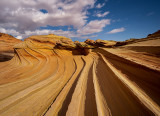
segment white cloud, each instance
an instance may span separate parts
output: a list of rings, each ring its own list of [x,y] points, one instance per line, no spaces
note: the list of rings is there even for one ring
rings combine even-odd
[[[110,24],[110,20],[108,19],[104,19],[102,20],[95,20],[91,21],[86,25],[80,29],[77,30],[77,33],[84,35],[87,35],[95,33],[101,32],[105,26]]]
[[[16,36],[15,38],[19,39],[23,39],[22,36]]]
[[[0,32],[9,34],[13,35],[18,39],[23,39],[28,37],[32,35],[43,35],[54,34],[67,37],[80,37],[81,35],[76,34],[72,31],[68,31],[58,30],[46,30],[48,29],[38,30],[39,29],[32,31],[24,31],[24,33],[23,34],[16,31],[17,30],[10,29],[0,28]]]
[[[53,26],[67,26],[71,25],[77,28],[77,27],[81,27],[86,24],[86,17],[87,9],[91,8],[94,6],[95,0],[83,0],[85,1],[79,0],[31,0],[1,0],[0,9],[0,27],[8,29],[14,29],[20,33],[24,33],[25,30],[30,30],[32,31],[42,26],[50,25]],[[44,9],[48,11],[48,13],[42,13],[39,9]]]
[[[125,28],[124,27],[120,28],[114,29],[107,33],[112,34],[125,31]]]
[[[87,23],[88,14],[87,10],[94,7],[101,8],[105,5],[105,3],[94,6],[95,0],[44,0],[1,0],[0,7],[0,32],[7,33],[12,35],[19,39],[25,38],[32,35],[43,35],[47,34],[52,33],[63,36],[70,37],[80,37],[91,34],[101,32],[105,26],[110,24],[110,20],[108,19],[98,20],[94,20]],[[56,26],[66,26],[73,27],[75,31],[71,31],[71,28],[67,31],[61,30],[51,30],[45,29],[41,30],[38,28],[42,27],[46,27],[47,25],[55,27]],[[98,14],[99,17],[104,17],[110,12],[106,12],[102,14]],[[44,13],[39,10],[44,9],[48,12]]]
[[[25,31],[25,32],[24,36],[37,35],[43,35],[54,34],[62,36],[71,37],[77,37],[77,36],[73,31],[69,31],[57,30],[51,30],[43,29],[45,30],[41,30],[29,31]]]
[[[20,33],[13,29],[9,29],[1,28],[0,26],[0,32],[2,33],[6,33],[16,36],[18,36]]]
[[[103,17],[109,14],[111,12],[107,11],[103,13],[97,13],[97,15],[95,16],[99,17]]]
[[[106,20],[97,20],[91,21],[86,25],[80,29],[77,30],[77,32],[72,31],[68,30],[69,31],[57,30],[51,30],[45,29],[41,30],[37,29],[32,31],[28,30],[23,32],[25,33],[21,33],[13,29],[10,29],[0,28],[0,32],[10,34],[14,36],[18,39],[24,39],[30,36],[35,35],[42,35],[55,34],[60,36],[64,36],[70,38],[74,37],[83,38],[90,38],[97,37],[97,35],[91,35],[89,34],[93,34],[96,33],[101,32],[106,25],[110,24],[110,20],[108,19],[104,19]],[[90,35],[89,36],[84,36],[86,35]]]
[[[97,4],[96,8],[102,8],[105,4],[106,3],[100,4],[101,3]]]

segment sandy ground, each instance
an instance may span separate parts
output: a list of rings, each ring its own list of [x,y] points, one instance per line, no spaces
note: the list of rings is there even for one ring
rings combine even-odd
[[[141,116],[160,115],[160,76],[160,72],[147,67],[116,55],[116,52],[106,49],[96,49],[87,56],[79,55],[72,55],[72,53],[66,50],[31,49],[29,47],[24,49],[18,49],[12,60],[0,63],[0,116],[41,116],[39,115],[48,116],[65,116],[63,115],[72,116],[107,116],[111,115],[116,116]],[[155,65],[158,61],[158,57],[157,60],[153,60]]]

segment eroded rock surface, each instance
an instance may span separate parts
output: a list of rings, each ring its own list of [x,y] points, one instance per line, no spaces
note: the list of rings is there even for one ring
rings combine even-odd
[[[146,67],[121,57],[111,52],[113,51],[108,51],[109,48],[95,47],[96,42],[97,43],[108,46],[112,46],[117,42],[111,42],[99,40],[95,42],[91,41],[85,42],[73,42],[69,39],[64,37],[59,36],[53,35],[34,36],[28,37],[25,41],[14,46],[15,54],[13,58],[9,61],[0,63],[0,116],[41,116],[39,115],[48,116],[96,116],[120,116],[124,115],[131,116],[142,116],[159,115],[160,111],[160,77],[159,79],[160,72]]]
[[[14,55],[14,51],[13,46],[23,41],[17,39],[10,35],[4,33],[0,33],[0,62],[6,61],[10,60],[13,56]]]

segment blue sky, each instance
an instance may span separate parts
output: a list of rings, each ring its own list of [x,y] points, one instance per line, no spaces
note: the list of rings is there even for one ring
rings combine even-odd
[[[0,6],[0,32],[11,34],[19,39],[23,39],[28,37],[32,35],[40,35],[53,33],[58,35],[65,36],[70,38],[74,41],[76,40],[81,41],[85,41],[85,39],[89,38],[94,40],[98,39],[111,40],[122,41],[131,38],[141,38],[145,37],[149,34],[154,32],[160,29],[160,10],[159,3],[160,5],[160,0],[83,0],[44,0],[29,0],[20,2],[17,0],[12,1],[8,0],[2,0]]]
[[[150,33],[152,33],[160,29],[160,6],[159,8],[160,1],[158,0],[109,0],[106,4],[104,8],[101,9],[105,10],[110,11],[110,14],[107,16],[106,17],[110,19],[112,19],[112,24],[107,27],[104,28],[105,31],[110,31],[111,29],[123,27],[126,29],[124,30],[126,31],[113,34],[108,34],[103,37],[105,38],[109,38],[115,40],[122,40],[132,38],[140,38],[145,37]],[[115,23],[114,21],[115,19]],[[102,39],[102,36],[101,37]]]

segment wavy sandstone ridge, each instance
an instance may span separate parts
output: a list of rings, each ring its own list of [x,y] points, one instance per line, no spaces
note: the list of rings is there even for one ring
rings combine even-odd
[[[7,61],[11,59],[14,55],[14,51],[13,47],[14,45],[19,43],[23,41],[17,39],[10,35],[4,33],[0,33],[0,62]]]
[[[33,36],[27,39],[22,43],[15,45],[15,55],[13,59],[7,62],[0,63],[0,116],[38,116],[42,115],[47,116],[57,116],[55,115],[64,116],[64,115],[71,116],[111,116],[109,115],[118,116],[116,115],[137,116],[160,115],[160,83],[160,72],[149,69],[143,66],[117,56],[102,48],[98,48],[91,50],[94,47],[83,43],[73,43],[70,39],[53,35],[46,36]]]

